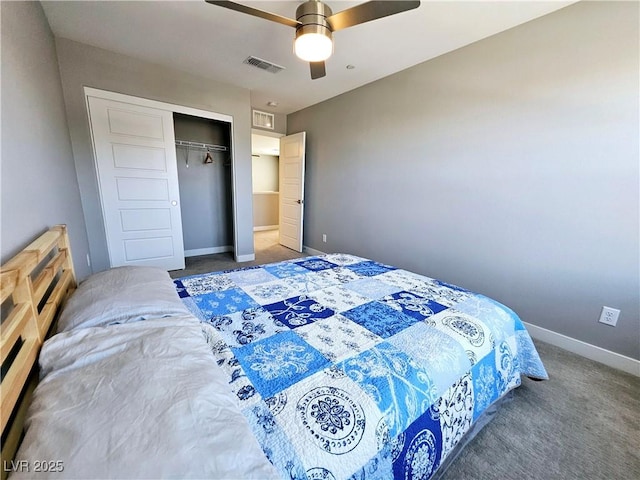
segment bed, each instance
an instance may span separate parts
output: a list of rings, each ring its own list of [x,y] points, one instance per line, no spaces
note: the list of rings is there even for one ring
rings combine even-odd
[[[35,461],[52,462],[38,472],[38,478],[274,478],[343,479],[436,478],[524,376],[544,380],[548,376],[520,319],[510,309],[486,297],[446,283],[354,255],[329,254],[252,267],[180,278],[172,282],[164,272],[137,268],[114,269],[89,278],[69,300],[58,322],[57,333],[44,343],[40,357],[40,382],[27,416],[25,438],[9,469],[13,478],[33,478]]]

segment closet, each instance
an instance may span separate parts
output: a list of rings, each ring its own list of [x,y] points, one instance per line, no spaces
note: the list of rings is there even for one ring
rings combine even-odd
[[[110,266],[136,265],[160,267],[170,271],[185,268],[185,257],[236,250],[234,198],[232,152],[232,118],[226,115],[85,87],[85,91],[93,144],[96,171]]]
[[[173,114],[181,210],[185,257],[233,251],[232,171],[231,166],[231,125],[227,122],[188,115],[174,112]]]

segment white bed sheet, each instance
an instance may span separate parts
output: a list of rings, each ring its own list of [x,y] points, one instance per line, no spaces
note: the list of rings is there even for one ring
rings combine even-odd
[[[40,357],[41,378],[28,414],[26,435],[16,458],[17,462],[26,461],[30,471],[14,472],[12,479],[55,478],[255,478],[266,479],[279,477],[264,455],[230,394],[226,378],[217,365],[202,335],[198,319],[184,316],[103,327],[85,328],[56,335],[45,343]],[[37,461],[61,462],[62,472],[33,472]]]

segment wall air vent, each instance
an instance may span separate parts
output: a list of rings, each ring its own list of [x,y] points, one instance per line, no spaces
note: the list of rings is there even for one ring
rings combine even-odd
[[[252,114],[253,119],[252,123],[254,127],[269,129],[274,129],[275,118],[274,114],[269,113],[256,110],[252,110],[253,116]]]
[[[266,61],[257,57],[250,56],[245,59],[243,63],[247,64],[272,73],[277,73],[285,69],[285,67]]]

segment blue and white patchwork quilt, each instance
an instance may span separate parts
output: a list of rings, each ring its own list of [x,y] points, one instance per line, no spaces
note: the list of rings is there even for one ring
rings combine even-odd
[[[348,254],[330,254],[228,271],[192,276],[174,280],[178,293],[191,312],[198,317],[219,366],[227,372],[231,390],[268,459],[286,479],[429,479],[484,410],[520,383],[520,374],[544,380],[548,377],[533,344],[520,319],[510,309],[482,295],[417,274]]]

